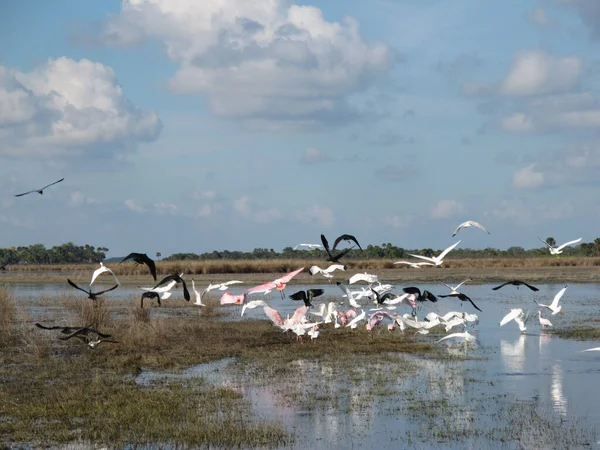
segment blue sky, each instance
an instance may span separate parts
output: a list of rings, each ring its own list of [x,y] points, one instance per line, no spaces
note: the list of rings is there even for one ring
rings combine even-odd
[[[109,247],[113,256],[132,251],[163,254],[263,247],[278,249],[302,242],[319,243],[319,235],[355,234],[363,245],[387,242],[406,248],[444,248],[455,242],[450,234],[464,220],[478,220],[490,230],[491,236],[474,229],[461,231],[461,247],[539,247],[536,236],[553,236],[560,242],[582,237],[587,242],[597,237],[600,163],[600,98],[600,4],[594,0],[511,0],[490,3],[477,0],[401,0],[294,2],[279,0],[200,2],[189,0],[59,1],[2,2],[0,15],[0,247],[41,243],[50,246],[68,242]],[[43,194],[15,198],[13,194],[39,187],[62,177],[66,180]]]

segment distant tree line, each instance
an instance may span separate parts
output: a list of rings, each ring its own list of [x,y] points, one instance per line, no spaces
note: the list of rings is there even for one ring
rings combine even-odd
[[[87,263],[98,262],[104,260],[109,249],[104,247],[96,247],[88,245],[81,246],[77,246],[70,242],[65,244],[48,249],[42,244],[36,244],[25,247],[22,246],[0,249],[0,263],[15,264],[36,264]]]

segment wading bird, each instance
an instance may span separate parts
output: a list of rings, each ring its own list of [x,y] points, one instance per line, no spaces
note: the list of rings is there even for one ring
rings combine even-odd
[[[474,227],[478,228],[487,233],[490,234],[489,232],[484,226],[477,222],[473,221],[465,221],[457,227],[455,231],[452,235],[453,238],[462,228],[473,227]]]
[[[311,302],[313,298],[320,296],[324,293],[324,289],[309,289],[306,291],[302,290],[290,295],[289,298],[296,301],[303,301],[305,306],[309,307],[313,306]]]
[[[206,305],[202,303],[202,295],[206,290],[201,293],[196,290],[194,280],[192,280],[192,287],[195,294],[196,301],[193,304],[197,306],[206,306]]]
[[[551,245],[546,241],[539,237],[537,238],[542,241],[548,248],[548,249],[552,255],[558,255],[562,253],[564,248],[573,244],[580,242],[583,238],[579,238],[575,240],[567,242],[558,247],[555,247]]]
[[[467,331],[466,331],[462,333],[454,333],[446,336],[435,342],[438,343],[445,340],[455,338],[460,338],[465,340],[468,342],[475,341],[476,339],[474,335],[472,335]]]
[[[117,278],[112,270],[104,265],[103,262],[100,262],[100,268],[93,272],[93,274],[90,283],[90,288],[96,279],[99,275],[105,272],[109,272],[113,277],[117,285],[121,285],[120,284]]]
[[[61,179],[55,182],[49,184],[40,189],[38,189],[15,195],[15,197],[18,197],[26,195],[32,193],[36,192],[41,195],[43,195],[43,191],[47,188],[58,183],[62,182],[64,179],[65,178],[61,178]]]
[[[539,310],[537,314],[539,318],[539,322],[543,329],[549,326],[551,327],[553,326],[551,322],[547,319],[543,318],[540,311]]]
[[[503,326],[507,323],[513,320],[517,323],[521,332],[522,333],[526,331],[526,324],[530,318],[529,312],[524,313],[523,309],[519,308],[514,308],[516,309],[511,309],[509,313],[505,315],[498,325]]]
[[[131,259],[137,264],[139,265],[143,264],[147,265],[155,281],[157,280],[155,262],[145,254],[137,253],[131,253],[121,260],[118,264],[119,265],[125,261]]]
[[[93,293],[82,288],[78,286],[73,282],[69,279],[67,279],[68,283],[73,287],[87,294],[89,299],[93,300],[97,300],[97,296],[98,297],[105,293],[113,290],[119,287],[119,285],[117,284],[111,288],[99,292]]]
[[[328,256],[329,257],[325,260],[335,263],[341,264],[342,263],[338,260],[345,255],[351,250],[355,247],[351,247],[347,249],[340,251],[335,257],[332,253],[333,250],[330,250],[329,244],[324,234],[321,234],[321,239],[325,250]]]
[[[517,287],[517,290],[521,284],[533,291],[537,291],[540,290],[536,287],[522,281],[518,280],[512,280],[495,287],[491,289],[494,290],[498,290],[503,287],[507,285],[513,285]]]
[[[444,257],[461,242],[460,240],[454,244],[446,249],[442,252],[436,257],[428,257],[419,255],[409,254],[411,256],[425,260],[434,264],[437,266],[442,265]]]
[[[179,275],[176,274],[170,275],[162,279],[157,285],[152,288],[154,290],[164,284],[171,281],[175,281],[177,283],[182,283],[184,297],[186,301],[190,301],[191,297],[189,292],[185,281],[182,277],[183,273]]]
[[[558,304],[560,300],[565,292],[567,288],[567,286],[566,286],[558,292],[555,296],[551,304],[550,305],[540,304],[538,303],[539,306],[545,308],[549,309],[552,313],[552,315],[555,315],[561,311],[562,307],[562,305],[559,306]]]

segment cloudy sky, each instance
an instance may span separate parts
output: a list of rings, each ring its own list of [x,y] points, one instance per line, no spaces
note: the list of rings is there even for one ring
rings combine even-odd
[[[536,236],[553,236],[560,242],[582,237],[588,242],[599,236],[600,200],[600,3],[596,0],[505,0],[497,3],[472,0],[328,0],[297,2],[282,0],[70,0],[8,0],[0,6],[0,247],[42,243],[48,246],[69,242],[109,247],[113,256],[132,251],[164,253],[282,247],[319,242],[319,235],[355,234],[363,245],[389,243],[408,248],[444,248],[453,243],[452,232],[462,220],[478,220],[490,230],[491,236],[472,228],[461,232],[461,247],[539,247]],[[39,194],[16,198],[14,194],[42,186],[63,177],[66,181]]]

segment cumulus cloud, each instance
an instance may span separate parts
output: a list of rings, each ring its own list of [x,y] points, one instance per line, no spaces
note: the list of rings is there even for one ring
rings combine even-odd
[[[303,164],[315,164],[324,162],[331,161],[331,158],[325,155],[321,150],[317,148],[311,147],[306,150],[300,157],[300,162]]]
[[[287,0],[266,0],[255,2],[243,0],[226,0],[215,2],[160,0],[124,0],[119,14],[109,19],[105,27],[103,39],[111,44],[126,45],[156,38],[165,44],[168,57],[180,66],[168,86],[175,92],[207,95],[214,113],[221,116],[239,118],[258,124],[275,122],[282,126],[309,126],[348,119],[357,113],[347,101],[352,94],[365,91],[388,73],[397,58],[395,52],[384,43],[367,43],[360,35],[358,21],[346,16],[340,23],[327,21],[318,7],[296,5]]]
[[[520,189],[527,188],[534,188],[538,187],[544,183],[544,175],[540,172],[536,171],[536,167],[535,163],[530,165],[516,171],[513,176],[513,186]]]
[[[333,212],[329,207],[318,205],[314,205],[307,209],[302,211],[298,211],[296,214],[297,219],[304,223],[311,223],[315,222],[319,225],[325,227],[332,227],[335,222],[335,218]]]
[[[234,200],[233,205],[235,211],[240,215],[256,223],[269,223],[280,219],[284,216],[278,209],[273,207],[267,208],[260,208],[255,205],[248,196],[243,196],[238,199]]]
[[[409,221],[404,218],[397,216],[390,216],[384,218],[383,221],[384,224],[390,226],[394,228],[403,228],[407,226]]]
[[[463,213],[465,209],[463,205],[459,202],[455,200],[445,199],[446,200],[441,200],[430,209],[430,214],[431,218],[436,219],[445,219]]]
[[[138,204],[134,201],[130,199],[128,199],[124,201],[125,206],[131,210],[138,213],[145,212],[145,208]]]
[[[112,69],[102,64],[84,59],[77,61],[61,56],[29,72],[22,72],[0,66],[0,127],[1,133],[0,154],[21,157],[34,155],[38,157],[73,156],[89,153],[97,156],[100,152],[105,156],[121,151],[134,149],[137,143],[157,139],[163,125],[156,114],[136,107],[126,98]]]

